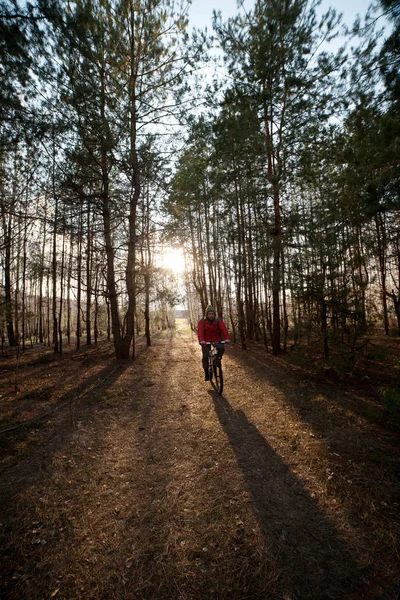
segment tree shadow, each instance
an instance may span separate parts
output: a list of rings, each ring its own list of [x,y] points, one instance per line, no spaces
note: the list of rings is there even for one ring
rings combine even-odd
[[[261,355],[254,351],[243,353],[234,350],[230,357],[234,364],[241,369],[246,369],[254,386],[260,383],[269,385],[284,394],[284,403],[294,408],[298,419],[311,427],[316,436],[324,441],[331,452],[335,452],[339,460],[357,461],[358,475],[360,480],[367,481],[371,479],[371,469],[376,470],[376,477],[382,478],[379,472],[383,467],[389,480],[397,479],[396,462],[400,457],[399,450],[399,432],[385,422],[375,404],[362,396],[357,396],[352,390],[320,380],[299,368],[293,368],[281,359],[268,355]],[[366,493],[362,488],[361,493]]]
[[[303,420],[308,421],[317,428],[323,429],[325,425],[337,424],[340,428],[352,426],[349,411],[353,414],[353,420],[360,418],[374,426],[385,424],[385,410],[381,403],[371,398],[371,391],[368,395],[366,390],[361,388],[362,396],[358,395],[351,387],[342,383],[329,381],[323,378],[318,378],[312,373],[302,367],[289,364],[281,358],[270,355],[255,349],[251,349],[244,353],[233,350],[231,358],[240,365],[250,369],[254,378],[268,382],[283,391],[292,404],[298,411]],[[310,390],[315,389],[318,385],[318,392],[326,395],[329,399],[329,404],[337,409],[334,413],[330,410],[328,419],[318,419],[318,412],[326,413],[323,404],[313,402],[310,407],[310,393],[304,393],[306,387]]]
[[[290,598],[309,599],[347,598],[352,587],[352,582],[357,580],[358,567],[345,543],[339,533],[321,511],[316,502],[298,479],[241,410],[234,410],[226,397],[221,396],[209,390],[217,415],[232,448],[246,485],[253,499],[254,509],[259,523],[271,552],[274,556]]]
[[[52,486],[57,479],[57,473],[53,464],[54,456],[65,448],[80,429],[81,421],[86,424],[104,404],[98,400],[113,387],[124,372],[133,365],[131,361],[113,361],[89,377],[77,383],[74,387],[58,399],[54,408],[60,408],[44,419],[27,424],[15,431],[0,436],[2,459],[8,455],[11,459],[1,473],[2,483],[0,494],[0,516],[3,527],[0,532],[0,597],[28,597],[14,592],[14,587],[20,585],[23,581],[11,579],[11,572],[15,565],[24,565],[28,572],[32,568],[32,558],[26,554],[26,516],[29,503],[29,490],[50,480]],[[34,505],[29,508],[31,521],[35,520]],[[22,455],[15,454],[15,448],[22,448],[26,449]],[[81,436],[85,436],[84,425]],[[21,512],[17,509],[21,504]]]
[[[77,383],[74,387],[58,398],[54,404],[50,404],[39,412],[36,418],[23,423],[16,429],[0,436],[0,457],[5,465],[2,472],[3,483],[1,496],[4,501],[7,495],[11,499],[29,485],[35,479],[45,463],[49,465],[52,456],[70,439],[75,429],[77,415],[86,411],[90,413],[98,405],[90,396],[102,394],[113,386],[126,369],[133,364],[129,361],[114,361],[84,380]],[[47,416],[40,419],[42,413]],[[64,385],[60,380],[58,385]],[[42,434],[45,439],[43,443]],[[37,435],[32,436],[32,432]]]

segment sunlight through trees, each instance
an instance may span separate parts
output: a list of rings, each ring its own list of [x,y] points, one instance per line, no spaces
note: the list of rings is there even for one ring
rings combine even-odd
[[[1,0],[0,268],[2,348],[46,343],[61,353],[65,344],[97,343],[102,336],[113,342],[117,358],[134,357],[136,336],[144,334],[149,345],[152,331],[173,325],[173,308],[182,301],[177,275],[183,280],[185,303],[193,328],[208,302],[215,305],[244,349],[249,341],[259,342],[276,354],[316,339],[327,362],[333,342],[353,355],[373,326],[388,334],[400,334],[399,91],[398,6],[393,0],[382,0],[381,9],[393,27],[379,40],[377,14],[370,13],[347,34],[348,45],[331,54],[327,42],[342,33],[338,16],[332,9],[319,19],[315,3],[303,0],[255,2],[253,9],[228,20],[214,16],[215,39],[225,59],[225,76],[204,83],[195,72],[212,59],[209,40],[199,31],[188,38],[186,9],[162,0],[66,3],[43,0],[24,6]],[[160,247],[165,248],[161,263],[155,259]]]

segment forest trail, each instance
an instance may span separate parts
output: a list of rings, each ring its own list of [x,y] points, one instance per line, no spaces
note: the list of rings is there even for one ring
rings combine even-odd
[[[253,347],[246,354],[236,347],[228,348],[223,360],[226,379],[224,395],[220,398],[203,379],[198,343],[181,321],[175,336],[157,337],[150,348],[141,350],[136,361],[99,365],[97,373],[107,373],[102,384],[88,393],[71,414],[58,414],[35,433],[40,438],[19,461],[7,464],[2,474],[1,597],[13,599],[196,600],[241,600],[372,599],[387,591],[386,599],[398,598],[396,566],[396,494],[395,472],[399,457],[397,432],[370,418],[370,400],[316,379]]]

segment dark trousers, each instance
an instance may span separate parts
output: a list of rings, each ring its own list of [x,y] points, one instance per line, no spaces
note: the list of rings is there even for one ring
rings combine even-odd
[[[202,362],[203,368],[207,373],[208,371],[208,359],[211,348],[211,346],[209,345],[204,345],[206,346],[202,346],[202,356],[203,354]],[[225,345],[223,344],[218,344],[216,345],[218,352],[219,356],[222,357],[225,351]]]

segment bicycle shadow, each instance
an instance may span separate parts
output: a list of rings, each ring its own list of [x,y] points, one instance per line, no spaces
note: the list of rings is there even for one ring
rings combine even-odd
[[[215,382],[215,378],[213,375],[213,379],[210,382],[211,385],[213,389],[212,391],[210,389],[208,393],[216,392],[214,393],[217,394],[220,399],[221,397],[221,395],[219,393],[218,388]]]
[[[296,598],[318,599],[327,598],[347,598],[353,582],[357,580],[358,566],[352,557],[349,549],[334,526],[324,515],[301,481],[293,472],[241,410],[234,410],[226,396],[219,396],[216,392],[209,390],[217,415],[234,453],[246,486],[252,497],[254,510],[265,539],[285,580],[286,590]]]

